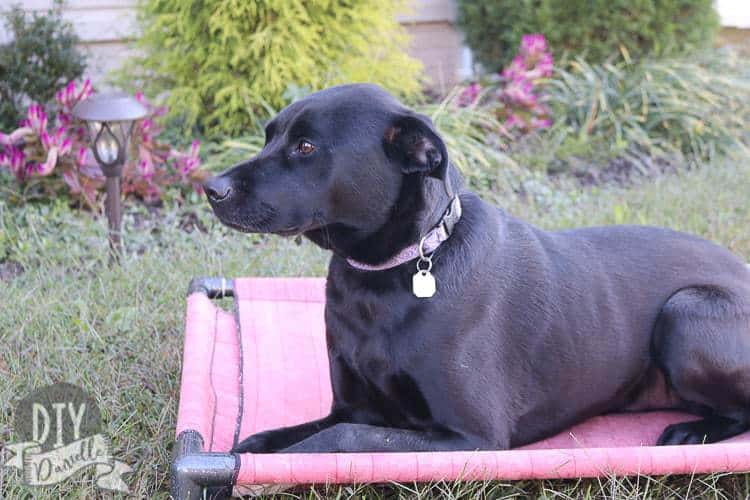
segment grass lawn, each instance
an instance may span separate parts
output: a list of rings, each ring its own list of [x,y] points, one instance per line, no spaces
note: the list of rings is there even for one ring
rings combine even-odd
[[[64,203],[13,208],[0,199],[0,264],[5,256],[5,271],[0,290],[0,442],[15,442],[12,430],[14,403],[33,389],[59,380],[82,386],[96,400],[102,412],[104,431],[112,440],[116,457],[130,464],[135,472],[126,478],[136,498],[168,497],[169,465],[174,429],[181,352],[185,289],[191,277],[201,275],[241,276],[246,275],[324,275],[328,256],[307,241],[299,246],[291,239],[242,235],[218,226],[203,202],[162,210],[160,217],[149,217],[145,206],[130,206],[125,219],[127,254],[120,266],[109,266],[106,256],[105,221],[69,210]],[[526,195],[493,200],[513,213],[547,228],[620,223],[652,224],[693,232],[725,245],[750,261],[750,161],[737,155],[688,173],[661,177],[630,188],[599,188],[585,192],[538,183],[527,186]],[[300,490],[303,497],[329,496],[346,498],[354,496],[425,497],[651,498],[656,497],[691,498],[706,495],[717,498],[746,498],[750,493],[749,475],[715,475],[689,478],[610,478],[602,480],[447,484],[325,488]],[[97,489],[89,474],[81,474],[51,489],[32,489],[22,486],[17,471],[0,468],[0,498],[108,496]]]

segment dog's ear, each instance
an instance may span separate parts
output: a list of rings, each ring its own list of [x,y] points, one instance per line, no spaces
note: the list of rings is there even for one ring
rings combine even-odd
[[[446,146],[436,131],[429,117],[413,113],[398,116],[386,129],[383,141],[385,152],[390,159],[400,165],[403,172],[407,174],[420,173],[442,180],[446,187],[446,192],[452,197],[452,192],[448,176],[449,161]]]

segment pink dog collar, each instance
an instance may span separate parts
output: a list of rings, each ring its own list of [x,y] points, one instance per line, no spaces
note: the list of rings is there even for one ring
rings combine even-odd
[[[436,250],[442,242],[446,241],[452,233],[455,225],[461,217],[462,209],[459,197],[455,196],[437,226],[430,230],[424,238],[423,247],[424,254],[430,254]],[[353,267],[360,270],[371,271],[379,271],[393,268],[410,261],[420,256],[419,242],[403,249],[389,260],[379,264],[368,264],[360,262],[347,257],[347,262]]]

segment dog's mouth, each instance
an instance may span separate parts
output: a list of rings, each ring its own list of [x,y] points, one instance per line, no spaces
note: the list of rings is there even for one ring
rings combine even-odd
[[[305,220],[292,224],[283,224],[284,219],[296,219],[300,217],[288,217],[284,213],[280,214],[276,208],[269,204],[263,203],[251,210],[245,210],[235,207],[211,203],[213,211],[222,224],[234,230],[244,233],[272,234],[287,237],[297,236],[309,231],[326,226],[321,214],[315,213]]]
[[[323,226],[323,223],[311,222],[306,224],[291,226],[286,227],[282,229],[274,231],[270,231],[274,234],[285,237],[297,236],[312,230],[318,229]]]
[[[220,222],[224,225],[230,228],[243,233],[259,233],[264,232],[254,228],[250,228],[230,221],[225,220],[219,217]]]
[[[266,229],[254,226],[251,227],[224,219],[220,217],[220,221],[226,226],[243,233],[261,233],[272,234],[284,237],[292,237],[297,236],[312,230],[318,229],[325,224],[312,222],[313,223],[289,226],[276,230],[270,229]]]
[[[281,236],[295,236],[302,233],[301,226],[293,226],[280,230],[275,231],[272,233]]]

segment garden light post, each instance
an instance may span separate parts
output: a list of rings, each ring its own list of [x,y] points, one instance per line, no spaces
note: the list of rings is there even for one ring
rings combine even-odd
[[[106,191],[105,212],[108,219],[110,249],[115,256],[119,255],[121,250],[121,218],[120,179],[127,156],[128,144],[135,121],[146,116],[148,110],[136,100],[124,94],[104,94],[90,97],[78,103],[73,109],[73,115],[87,123],[89,131],[92,151],[106,179]]]

